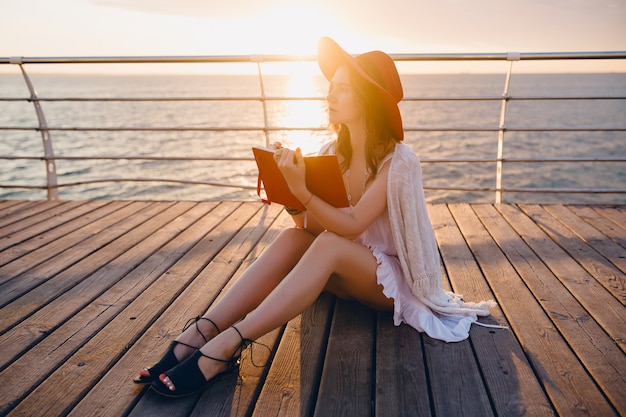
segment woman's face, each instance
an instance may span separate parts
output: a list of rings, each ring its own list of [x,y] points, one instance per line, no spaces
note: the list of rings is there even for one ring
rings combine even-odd
[[[329,113],[329,122],[335,124],[349,124],[362,120],[362,110],[350,81],[348,69],[345,67],[339,67],[336,71],[331,81],[327,97]]]

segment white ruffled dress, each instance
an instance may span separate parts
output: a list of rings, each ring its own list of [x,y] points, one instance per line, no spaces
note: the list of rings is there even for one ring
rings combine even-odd
[[[433,338],[449,342],[455,342],[463,340],[468,337],[470,327],[477,319],[477,315],[469,313],[467,315],[435,313],[412,294],[403,273],[393,241],[388,213],[387,211],[377,219],[355,240],[370,249],[377,262],[377,282],[383,286],[383,292],[385,296],[394,300],[394,324],[397,326],[404,322],[419,331],[424,332]]]
[[[489,314],[488,307],[495,305],[494,301],[486,301],[478,303],[465,303],[458,295],[446,292],[442,289],[438,254],[434,235],[427,216],[425,202],[416,198],[423,195],[421,184],[421,172],[418,159],[406,145],[396,145],[395,151],[384,158],[380,164],[381,168],[386,161],[393,158],[390,173],[387,210],[368,227],[356,240],[370,249],[377,262],[377,283],[383,286],[383,292],[385,296],[394,300],[394,324],[397,326],[404,322],[419,331],[424,332],[433,338],[447,342],[457,342],[468,338],[470,327],[474,323],[483,325],[477,321],[479,315],[484,316]],[[418,267],[424,266],[419,262],[428,262],[426,272],[431,271],[429,284],[435,291],[424,295],[423,299],[432,302],[432,294],[436,294],[439,298],[433,305],[438,308],[434,310],[414,295],[413,291],[420,291],[419,286],[412,290],[408,282],[416,282],[404,274],[411,270],[411,264],[403,268],[396,246],[396,241],[408,243],[408,236],[416,238],[409,241],[413,246],[403,249]],[[400,231],[400,239],[394,239],[389,211],[389,204],[404,204],[408,207],[395,208],[396,217],[403,209],[423,212],[422,229],[404,235]],[[396,180],[400,179],[403,175],[412,175],[411,181],[406,181],[414,188],[398,188]],[[335,143],[331,143],[322,148],[320,154],[335,154]],[[486,327],[500,327],[488,325]],[[398,163],[394,164],[396,157]]]

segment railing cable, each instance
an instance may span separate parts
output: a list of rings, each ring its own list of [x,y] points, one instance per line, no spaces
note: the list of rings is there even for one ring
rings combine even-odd
[[[266,146],[270,144],[270,133],[284,131],[324,131],[326,127],[271,126],[267,101],[314,100],[324,100],[324,97],[267,97],[261,62],[291,62],[314,61],[316,56],[254,56],[173,57],[72,57],[26,58],[22,57],[0,58],[0,64],[17,64],[30,92],[29,98],[0,97],[0,101],[32,101],[39,121],[37,126],[0,126],[0,130],[37,131],[41,133],[44,151],[43,156],[0,155],[0,160],[44,160],[46,168],[46,186],[0,184],[0,188],[46,189],[48,199],[58,199],[58,188],[102,182],[173,182],[183,184],[202,184],[246,189],[250,186],[207,181],[189,181],[178,179],[156,178],[105,178],[57,184],[56,160],[117,160],[121,159],[166,161],[253,160],[249,157],[244,158],[180,156],[155,157],[143,156],[56,156],[53,149],[51,131],[85,131],[174,132],[195,131],[199,132],[254,131],[264,133]],[[213,97],[39,97],[23,65],[25,64],[124,63],[256,63],[261,96]],[[405,126],[405,132],[498,132],[498,144],[495,158],[445,158],[421,159],[425,163],[496,163],[496,187],[424,186],[430,190],[453,190],[495,192],[495,203],[503,203],[503,193],[517,192],[560,193],[626,193],[625,189],[606,189],[596,188],[589,190],[578,188],[560,189],[530,188],[508,188],[503,185],[504,163],[589,162],[626,162],[620,155],[603,158],[586,157],[578,158],[504,158],[505,132],[626,132],[626,126],[506,126],[508,101],[518,100],[626,100],[624,92],[616,95],[538,96],[511,96],[509,90],[514,61],[527,60],[600,59],[626,59],[626,51],[608,52],[475,54],[391,54],[395,61],[487,61],[508,60],[508,68],[502,96],[424,97],[405,97],[404,101],[501,101],[499,126]],[[260,101],[263,109],[263,126],[184,127],[122,126],[109,127],[91,126],[74,127],[58,126],[48,126],[41,101],[55,102],[108,101],[133,102],[190,101]]]

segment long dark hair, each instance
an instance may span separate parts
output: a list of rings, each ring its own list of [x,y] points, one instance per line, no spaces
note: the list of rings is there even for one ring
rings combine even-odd
[[[352,68],[348,67],[351,84],[362,110],[366,123],[366,133],[365,156],[368,173],[367,184],[375,178],[380,162],[388,153],[392,151],[395,144],[400,142],[399,138],[395,137],[387,117],[385,108],[378,89],[358,75]],[[337,132],[337,153],[342,156],[341,168],[345,173],[349,168],[352,156],[352,151],[349,128],[343,125],[333,127]]]

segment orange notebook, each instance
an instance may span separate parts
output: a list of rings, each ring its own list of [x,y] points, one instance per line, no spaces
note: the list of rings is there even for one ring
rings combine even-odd
[[[336,155],[320,155],[316,156],[304,156],[306,171],[306,180],[307,188],[317,196],[335,207],[348,207],[349,203],[343,183],[342,174]],[[274,151],[259,147],[252,147],[253,152],[259,171],[257,189],[257,193],[264,203],[270,204],[274,202],[292,208],[304,210],[304,206],[300,202],[291,192],[273,157]],[[265,191],[266,198],[261,197],[261,191],[262,185]]]

